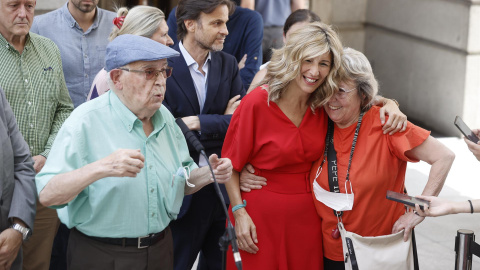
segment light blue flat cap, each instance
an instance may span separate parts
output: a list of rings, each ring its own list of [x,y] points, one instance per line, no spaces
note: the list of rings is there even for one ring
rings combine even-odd
[[[128,34],[118,36],[107,45],[105,59],[107,71],[124,66],[135,61],[152,61],[179,56],[179,52],[176,51],[160,43],[148,38],[140,36]]]

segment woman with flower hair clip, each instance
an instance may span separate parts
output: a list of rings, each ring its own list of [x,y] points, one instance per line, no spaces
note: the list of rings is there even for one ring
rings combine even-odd
[[[137,6],[129,10],[125,7],[119,8],[117,12],[117,16],[113,21],[113,27],[109,39],[111,41],[120,35],[127,34],[137,35],[149,38],[167,46],[173,45],[173,41],[168,34],[168,26],[166,23],[164,14],[159,8],[148,6]],[[107,92],[109,89],[107,82],[107,73],[105,69],[102,69],[96,76],[93,82],[88,96],[87,101],[95,98]]]

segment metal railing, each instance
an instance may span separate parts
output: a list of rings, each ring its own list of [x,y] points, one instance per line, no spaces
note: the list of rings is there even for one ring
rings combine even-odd
[[[457,235],[455,241],[455,247],[456,257],[455,266],[455,270],[472,270],[472,259],[473,255],[480,257],[480,245],[475,242],[475,236],[473,231],[464,229],[457,230]]]

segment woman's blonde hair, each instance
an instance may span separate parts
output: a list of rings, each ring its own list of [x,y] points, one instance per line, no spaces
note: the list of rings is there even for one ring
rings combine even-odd
[[[162,20],[165,20],[165,16],[163,12],[158,8],[149,6],[140,5],[136,6],[129,10],[125,7],[122,7],[117,10],[117,17],[125,16],[123,23],[120,29],[114,25],[111,34],[110,32],[109,40],[112,41],[116,37],[120,35],[126,34],[130,34],[135,35],[151,38],[158,29]]]
[[[301,73],[301,66],[303,61],[317,57],[329,52],[332,59],[329,72],[323,83],[311,94],[309,103],[312,110],[325,104],[328,99],[333,95],[337,87],[336,83],[339,75],[339,71],[341,67],[341,61],[343,49],[341,42],[337,34],[329,25],[319,22],[314,22],[292,33],[284,47],[274,51],[271,60],[269,64],[267,73],[259,85],[266,84],[269,86],[268,91],[268,97],[269,101],[275,101],[281,98],[282,94],[290,83]]]
[[[372,68],[368,60],[364,54],[351,48],[345,48],[343,52],[342,63],[343,72],[341,76],[340,80],[344,81],[347,80],[351,80],[355,83],[358,95],[362,101],[361,106],[361,111],[367,111],[371,107],[375,97],[378,92],[378,83],[374,76]]]

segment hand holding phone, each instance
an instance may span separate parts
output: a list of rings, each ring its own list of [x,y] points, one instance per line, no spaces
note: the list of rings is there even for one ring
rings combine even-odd
[[[466,138],[475,143],[476,143],[480,140],[479,139],[475,134],[464,122],[459,116],[456,116],[454,123],[455,125],[462,133]]]
[[[415,204],[418,204],[421,210],[424,210],[424,204],[430,205],[429,201],[417,198],[404,194],[388,190],[387,193],[386,198],[390,200],[402,203],[413,208],[415,207]]]

